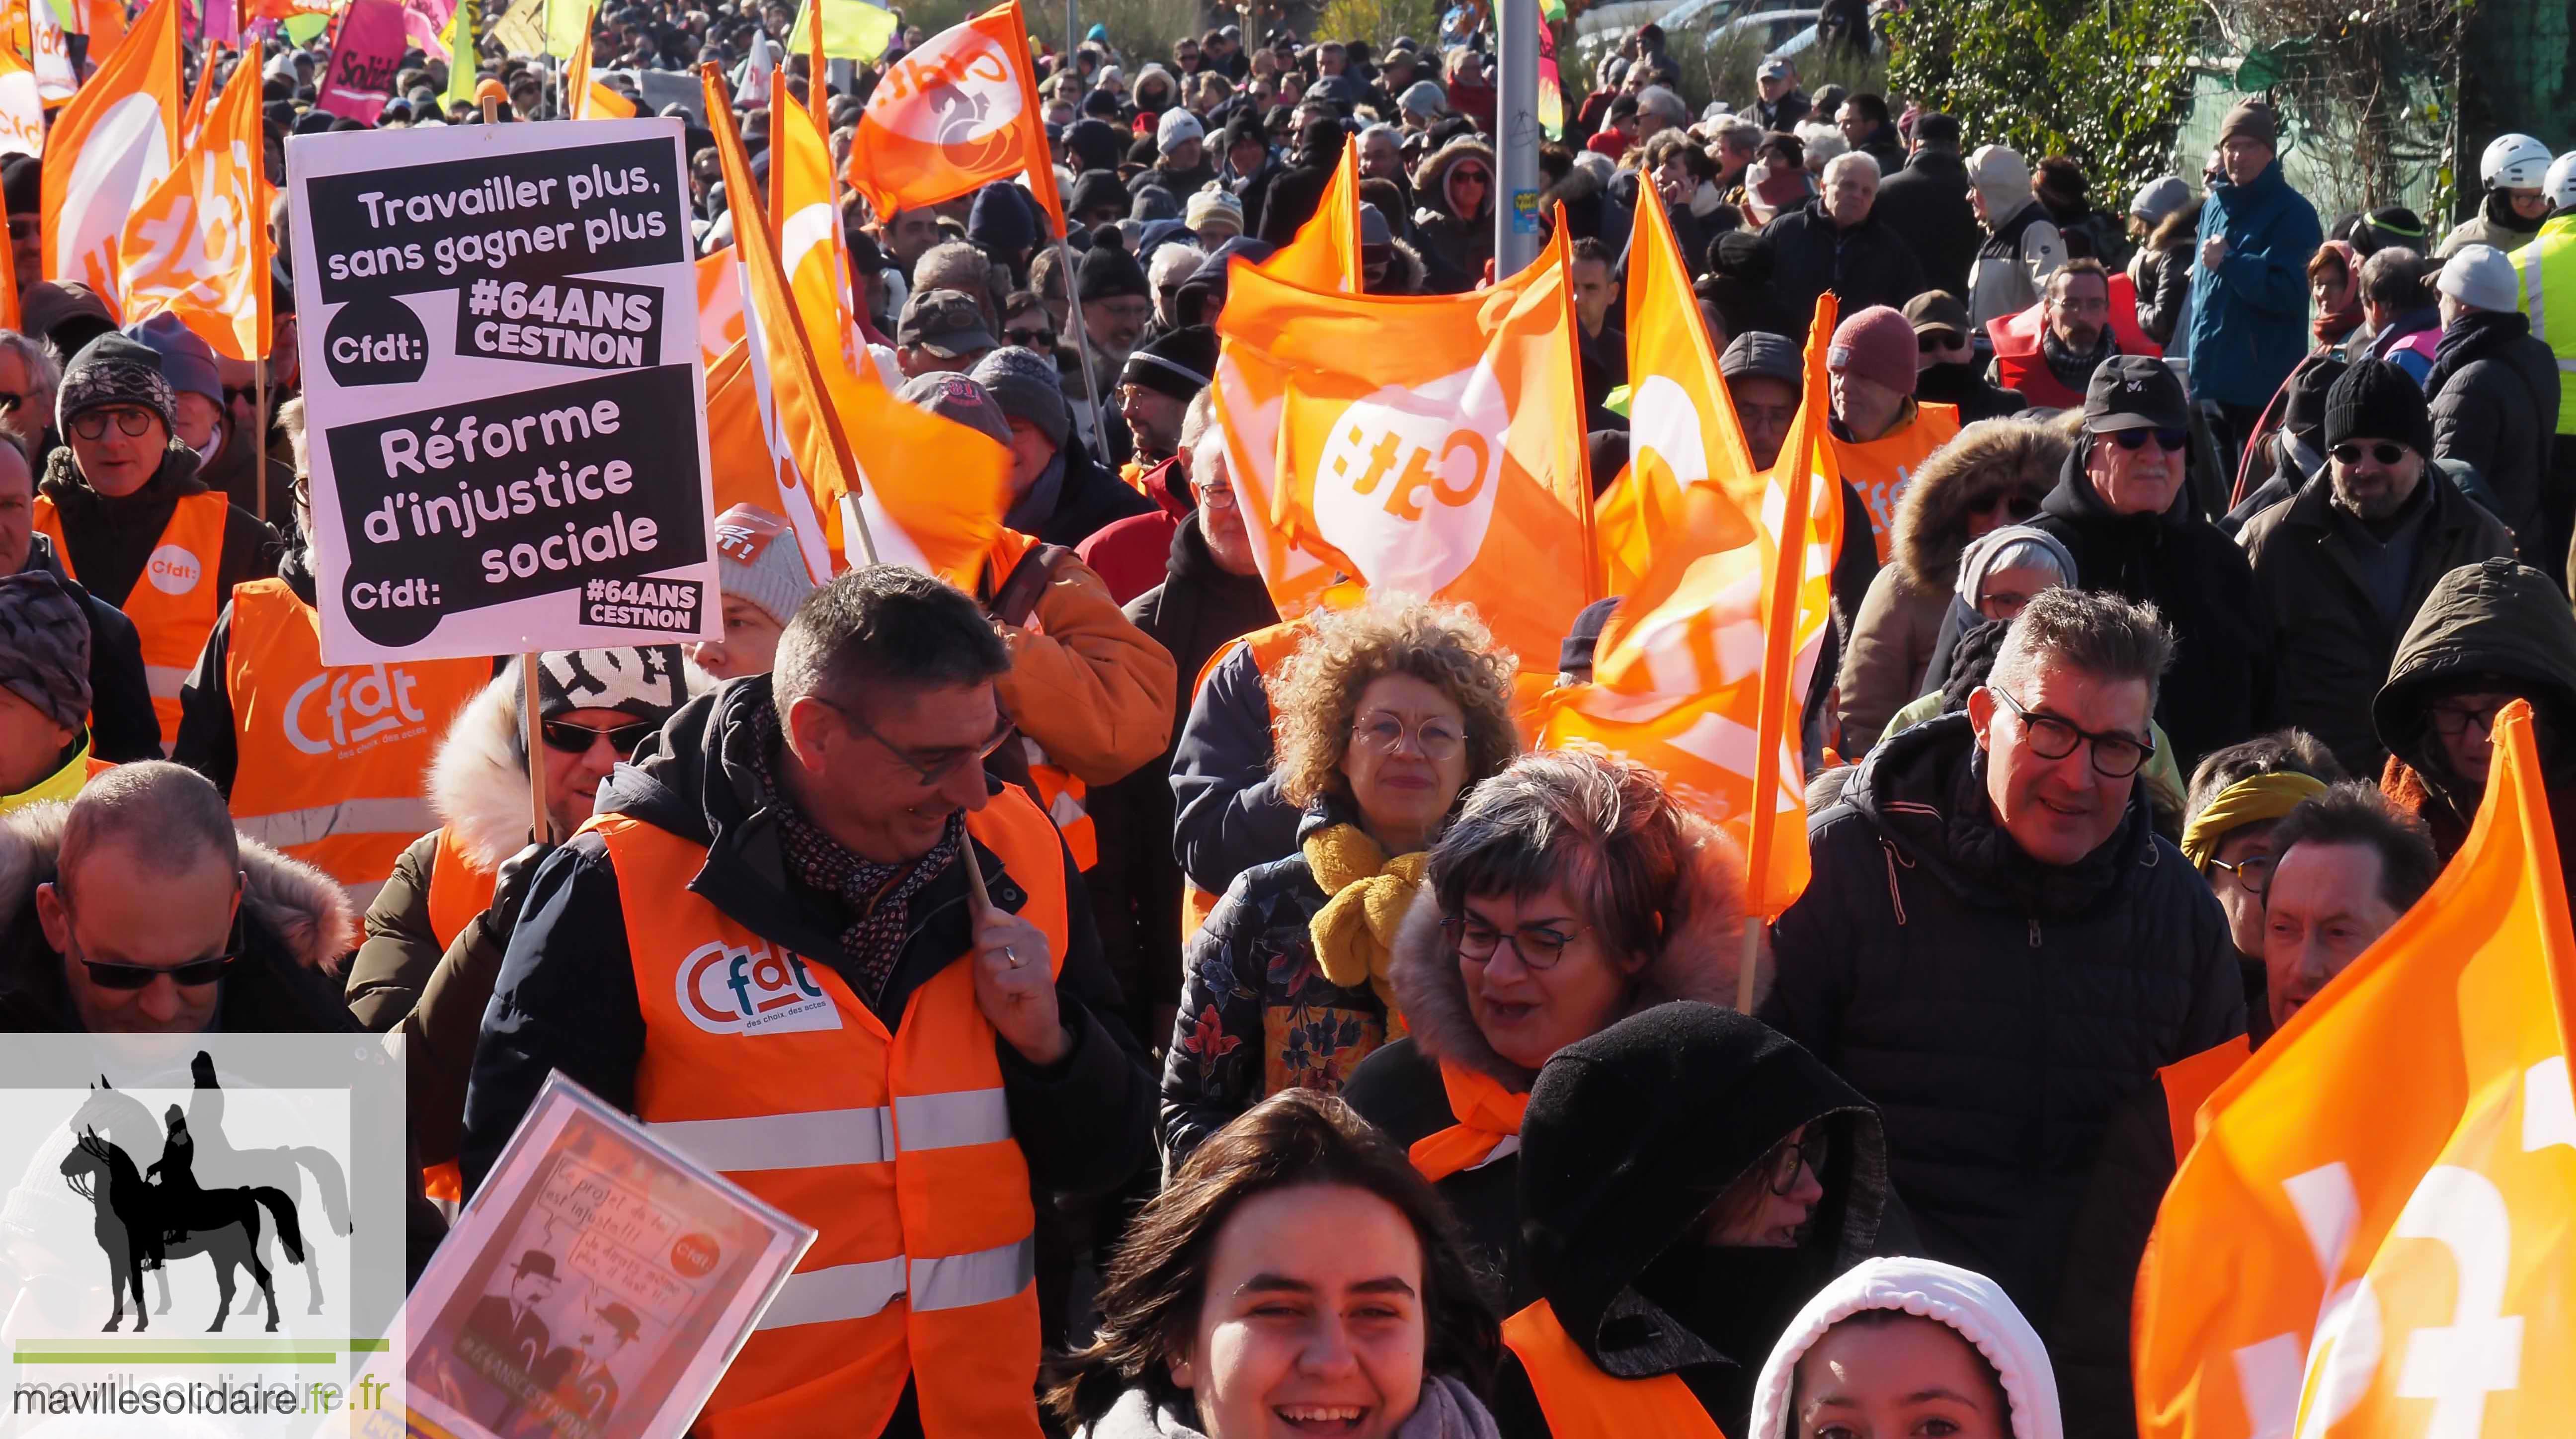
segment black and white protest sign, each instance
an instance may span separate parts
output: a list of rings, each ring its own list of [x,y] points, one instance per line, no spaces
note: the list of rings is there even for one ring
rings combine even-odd
[[[721,633],[681,123],[657,118],[300,135],[289,142],[292,244],[310,443],[312,514],[325,661],[337,665],[712,638]]]

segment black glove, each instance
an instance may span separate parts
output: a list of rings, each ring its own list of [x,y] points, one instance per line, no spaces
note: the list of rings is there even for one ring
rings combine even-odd
[[[536,872],[556,846],[531,842],[502,863],[497,872],[494,898],[481,919],[487,935],[496,947],[506,947],[514,931]]]

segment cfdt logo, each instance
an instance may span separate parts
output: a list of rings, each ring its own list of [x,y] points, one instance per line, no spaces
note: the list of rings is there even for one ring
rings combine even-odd
[[[426,714],[413,698],[419,680],[401,668],[380,663],[367,667],[332,668],[312,677],[293,691],[282,716],[287,740],[301,753],[316,756],[369,747],[380,741],[408,737],[426,729]]]
[[[693,950],[677,969],[677,1004],[690,1021],[709,1033],[767,1034],[839,1029],[843,1026],[837,1006],[808,970],[801,957],[762,946],[747,948],[729,945],[719,939]]]
[[[1315,520],[1326,541],[1351,560],[1372,587],[1428,595],[1444,590],[1478,554],[1493,512],[1510,414],[1494,372],[1481,364],[1418,388],[1388,387],[1350,405],[1336,420],[1319,457]]]
[[[148,556],[145,572],[150,584],[164,593],[176,596],[188,593],[195,588],[203,577],[205,566],[198,556],[177,544],[162,544]]]

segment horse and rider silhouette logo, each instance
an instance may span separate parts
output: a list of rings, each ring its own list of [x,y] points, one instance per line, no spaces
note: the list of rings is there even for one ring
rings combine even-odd
[[[199,1050],[191,1065],[194,1087],[188,1111],[173,1103],[156,1124],[144,1103],[110,1085],[103,1073],[70,1123],[77,1139],[58,1167],[66,1183],[93,1207],[93,1236],[108,1262],[112,1308],[103,1331],[119,1331],[128,1290],[135,1300],[135,1333],[149,1328],[142,1275],[160,1273],[160,1313],[169,1312],[167,1265],[203,1254],[212,1264],[220,1296],[208,1332],[221,1332],[234,1305],[236,1271],[247,1267],[257,1287],[257,1300],[245,1299],[244,1314],[265,1300],[267,1333],[279,1330],[279,1316],[270,1265],[262,1260],[263,1214],[288,1260],[307,1269],[310,1315],[323,1313],[321,1284],[306,1246],[295,1199],[307,1171],[318,1181],[325,1209],[335,1233],[351,1233],[347,1185],[339,1161],[327,1151],[310,1145],[261,1150],[234,1150],[223,1132],[223,1095],[210,1054]],[[197,1177],[201,1156],[212,1175],[274,1179],[233,1187],[202,1188]],[[156,1130],[160,1136],[158,1158],[140,1169],[124,1144],[145,1145]]]

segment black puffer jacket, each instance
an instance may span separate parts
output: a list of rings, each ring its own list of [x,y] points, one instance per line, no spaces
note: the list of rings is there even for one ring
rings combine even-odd
[[[1967,299],[1969,273],[1984,237],[1968,195],[1969,186],[1964,160],[1954,149],[1919,150],[1882,180],[1873,207],[1873,219],[1907,243],[1921,263],[1927,286],[1947,291],[1963,302]]]
[[[2272,676],[2265,663],[2274,617],[2260,604],[2245,553],[2194,510],[2188,485],[2162,516],[2116,514],[2101,499],[2084,471],[2091,437],[2079,437],[2034,525],[2060,539],[2075,557],[2082,588],[2155,603],[2177,638],[2174,666],[2162,680],[2156,717],[2175,746],[2175,761],[2186,775],[2201,756],[2267,729],[2273,713]]]
[[[1990,1274],[2045,1332],[2069,1222],[2107,1123],[2161,1068],[2244,1030],[2244,996],[2226,920],[2211,892],[2173,845],[2154,835],[2142,787],[2115,835],[2072,867],[2032,862],[1997,824],[1986,794],[1986,760],[1965,713],[1926,721],[1884,741],[1848,778],[1839,799],[1810,819],[1813,881],[1773,928],[1777,979],[1760,1016],[1822,1058],[1886,1114],[1894,1185],[1921,1229],[1924,1254]]]
[[[2446,328],[2424,387],[2430,399],[2436,457],[2468,463],[2480,473],[2497,508],[2497,516],[2513,533],[2523,558],[2542,560],[2549,527],[2542,517],[2542,490],[2549,471],[2561,400],[2557,360],[2549,345],[2531,335],[2528,315],[2489,312],[2466,315]]]
[[[1677,1375],[1725,1434],[1745,1434],[1755,1378],[1788,1321],[1818,1289],[1862,1258],[1887,1250],[1888,1154],[1877,1110],[1812,1055],[1756,1021],[1719,1006],[1681,1001],[1653,1007],[1559,1051],[1537,1080],[1524,1122],[1518,1189],[1529,1272],[1563,1329],[1602,1372],[1622,1380]],[[1802,1125],[1825,1140],[1821,1201],[1795,1248],[1711,1248],[1695,1235],[1713,1201]],[[1524,1370],[1507,1353],[1490,1405],[1504,1439],[1542,1439],[1551,1432]]]
[[[1841,314],[1849,316],[1871,306],[1900,307],[1926,288],[1923,267],[1913,248],[1873,213],[1856,226],[1843,228],[1824,212],[1821,197],[1774,218],[1762,231],[1762,239],[1772,250],[1775,293],[1788,310],[1794,325],[1789,337],[1803,345],[1817,296],[1830,289],[1841,299]]]

